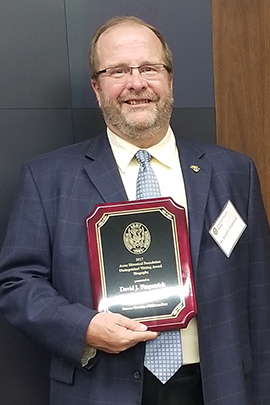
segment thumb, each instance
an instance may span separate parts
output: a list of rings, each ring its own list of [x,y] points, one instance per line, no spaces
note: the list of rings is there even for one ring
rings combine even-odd
[[[148,328],[147,326],[137,321],[131,319],[121,315],[119,317],[119,323],[118,321],[119,326],[122,326],[130,330],[135,331],[139,331],[143,332],[147,330]]]

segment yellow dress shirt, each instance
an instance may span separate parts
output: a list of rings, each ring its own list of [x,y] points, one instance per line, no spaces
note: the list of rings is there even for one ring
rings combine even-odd
[[[152,156],[151,165],[158,179],[162,197],[171,197],[176,202],[184,207],[187,215],[187,204],[184,183],[180,161],[175,139],[172,129],[169,127],[166,135],[158,144],[146,149]],[[136,183],[139,167],[139,163],[134,156],[139,148],[119,137],[107,129],[108,138],[119,169],[120,174],[129,200],[136,200]],[[181,334],[183,353],[183,364],[190,364],[199,362],[198,338],[197,327],[197,321],[194,317],[185,329],[181,329]]]

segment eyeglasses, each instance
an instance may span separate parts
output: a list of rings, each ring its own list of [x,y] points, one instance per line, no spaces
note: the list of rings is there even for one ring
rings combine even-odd
[[[134,67],[128,66],[119,66],[111,67],[101,70],[96,73],[96,76],[99,76],[101,74],[106,74],[107,76],[117,80],[119,83],[123,83],[129,80],[129,79],[132,74],[134,69],[137,69],[140,74],[144,79],[149,80],[155,80],[159,77],[160,72],[166,69],[169,73],[169,68],[163,64],[146,64]]]

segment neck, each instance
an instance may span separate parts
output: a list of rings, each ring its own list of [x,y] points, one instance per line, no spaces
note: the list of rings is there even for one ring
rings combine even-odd
[[[124,134],[116,128],[110,128],[111,131],[121,138],[130,143],[140,148],[141,149],[146,149],[159,143],[166,135],[168,131],[169,125],[165,126],[167,127],[162,128],[162,130],[158,131],[149,130],[135,134],[127,134],[129,135]]]

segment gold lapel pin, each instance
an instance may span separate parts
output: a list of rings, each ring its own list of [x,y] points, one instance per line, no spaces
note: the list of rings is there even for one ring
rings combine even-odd
[[[201,170],[199,166],[195,165],[191,165],[190,168],[192,170],[196,173],[197,173]]]

